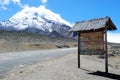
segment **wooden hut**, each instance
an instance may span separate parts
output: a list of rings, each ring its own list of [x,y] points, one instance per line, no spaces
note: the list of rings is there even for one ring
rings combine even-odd
[[[80,54],[104,54],[104,52],[106,56],[105,63],[106,67],[105,68],[107,73],[108,71],[108,59],[107,44],[107,30],[115,30],[117,29],[116,26],[115,26],[110,18],[111,17],[106,17],[104,18],[100,18],[89,20],[78,22],[77,21],[73,27],[72,27],[70,31],[73,32],[78,32],[78,68],[80,68]]]

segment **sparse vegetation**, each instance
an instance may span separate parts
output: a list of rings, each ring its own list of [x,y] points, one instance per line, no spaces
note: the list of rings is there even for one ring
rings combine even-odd
[[[68,38],[60,37],[52,37],[44,35],[42,35],[35,33],[20,31],[19,32],[13,31],[14,32],[8,31],[0,30],[0,52],[4,52],[19,51],[33,50],[46,49],[54,49],[62,47],[60,48],[67,48],[74,47],[78,46],[75,44],[77,44],[77,40]]]

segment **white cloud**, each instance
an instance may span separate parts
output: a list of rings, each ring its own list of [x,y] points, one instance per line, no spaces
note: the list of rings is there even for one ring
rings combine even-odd
[[[120,33],[112,33],[108,32],[108,37],[107,35],[108,42],[111,42],[120,43]]]
[[[4,3],[2,4],[9,4],[10,2],[10,0],[4,0]]]
[[[19,0],[12,0],[13,3],[16,4],[22,8],[26,7],[24,6],[26,5],[21,4],[21,1]]]
[[[47,3],[47,0],[40,0],[43,4]]]
[[[1,7],[0,8],[4,10],[8,9],[4,6],[11,4],[9,3],[13,3],[16,4],[22,8],[24,8],[24,6],[25,5],[21,4],[21,0],[0,0],[0,5]]]
[[[3,10],[7,10],[7,8],[3,6],[1,7]]]
[[[0,0],[0,5],[8,5],[10,2],[10,0]]]
[[[11,0],[15,3],[20,3],[20,0]]]

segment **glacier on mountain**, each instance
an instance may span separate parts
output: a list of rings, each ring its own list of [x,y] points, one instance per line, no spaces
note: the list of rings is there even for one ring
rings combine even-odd
[[[64,18],[63,20],[59,14],[55,13],[50,10],[45,8],[45,6],[41,5],[40,7],[36,8],[37,7],[32,7],[26,6],[24,9],[17,13],[13,16],[7,20],[5,21],[0,22],[0,29],[12,31],[28,31],[36,33],[44,34],[48,35],[52,33],[56,32],[61,35],[64,36],[68,36],[71,34],[67,31],[70,29],[71,24],[67,21],[64,20]]]

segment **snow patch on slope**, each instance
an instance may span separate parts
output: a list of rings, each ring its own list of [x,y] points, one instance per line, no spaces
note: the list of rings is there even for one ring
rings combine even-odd
[[[59,14],[55,13],[50,10],[45,8],[45,6],[41,5],[41,6],[37,8],[33,7],[26,6],[23,10],[19,12],[11,18],[9,19],[14,22],[14,20],[24,20],[22,19],[27,18],[31,19],[35,18],[37,15],[39,19],[39,21],[45,21],[39,17],[44,17],[46,19],[58,22],[59,23],[65,24],[69,26],[71,26],[71,24],[67,21],[64,20],[64,18],[63,20]],[[29,23],[32,24],[31,20],[28,20]]]
[[[69,34],[69,32],[68,32],[70,28],[71,24],[67,21],[61,18],[61,16],[59,14],[55,13],[50,10],[45,8],[45,6],[41,5],[41,6],[37,8],[35,7],[31,7],[27,6],[22,10],[13,16],[9,19],[5,21],[2,21],[0,27],[0,29],[12,31],[12,30],[19,31],[27,31],[36,33],[45,34],[49,35],[50,34],[54,35],[54,33],[57,33],[63,36],[68,36]]]

